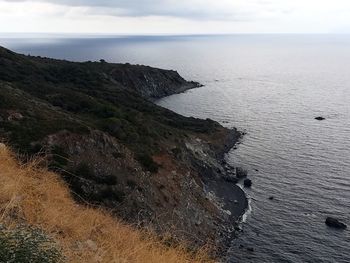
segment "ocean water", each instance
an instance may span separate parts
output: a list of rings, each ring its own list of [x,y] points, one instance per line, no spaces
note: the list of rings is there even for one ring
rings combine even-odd
[[[109,36],[70,38],[40,35],[35,38],[15,36],[0,36],[0,45],[24,53],[80,61],[104,59],[111,62],[127,62],[177,70],[187,79],[201,82],[206,86],[159,100],[159,104],[184,115],[214,119],[228,127],[235,127],[247,133],[236,150],[232,150],[227,157],[228,162],[246,168],[254,186],[246,190],[251,208],[243,225],[243,231],[232,244],[229,262],[350,262],[350,230],[341,231],[328,228],[324,223],[327,216],[335,216],[350,225],[350,35],[245,35],[223,36],[165,36],[161,37],[143,36]],[[315,121],[315,116],[324,116],[326,121]],[[253,247],[255,252],[249,252],[246,247]],[[268,200],[271,195],[275,200]]]

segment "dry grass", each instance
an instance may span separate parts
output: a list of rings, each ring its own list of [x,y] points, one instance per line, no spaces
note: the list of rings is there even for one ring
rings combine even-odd
[[[200,252],[195,255],[188,253],[183,247],[169,247],[162,244],[156,237],[149,233],[140,231],[117,220],[101,209],[91,208],[75,203],[63,181],[55,174],[38,167],[35,160],[29,164],[21,165],[17,162],[13,154],[4,145],[0,144],[0,221],[10,226],[23,223],[39,227],[55,239],[62,248],[68,262],[118,262],[167,263],[200,262],[212,262],[206,256],[206,252]]]

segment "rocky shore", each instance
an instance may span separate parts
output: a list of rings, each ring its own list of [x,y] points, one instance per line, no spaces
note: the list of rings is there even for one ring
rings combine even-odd
[[[42,155],[46,157],[46,165],[52,170],[61,174],[77,200],[85,204],[102,206],[120,218],[137,226],[150,228],[161,235],[166,235],[170,242],[187,241],[194,248],[210,244],[220,255],[234,235],[234,230],[248,205],[244,192],[236,184],[234,169],[224,162],[225,155],[238,141],[242,134],[235,129],[230,130],[209,119],[205,120],[185,117],[153,104],[153,100],[200,86],[200,84],[184,80],[176,71],[159,69],[137,65],[96,62],[77,63],[53,59],[21,55],[0,47],[0,138],[6,141],[23,156]]]

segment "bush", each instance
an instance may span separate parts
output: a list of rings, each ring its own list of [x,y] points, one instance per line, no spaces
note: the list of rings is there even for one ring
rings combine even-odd
[[[139,155],[138,155],[137,159],[141,164],[141,165],[149,171],[153,173],[157,173],[159,168],[159,165],[153,161],[152,157],[147,154],[141,154]]]
[[[177,158],[181,156],[182,152],[183,151],[179,148],[176,147],[171,150],[175,157],[177,157]]]
[[[127,180],[127,184],[131,189],[135,189],[137,185],[137,183],[133,180],[129,179]]]
[[[55,242],[50,238],[41,230],[26,226],[20,226],[14,229],[9,230],[4,227],[0,225],[0,262],[17,263],[54,263],[63,262],[63,257]]]
[[[102,202],[108,200],[119,202],[121,202],[124,200],[125,196],[126,195],[122,192],[111,187],[107,187],[100,192],[94,196],[95,201]]]
[[[89,165],[84,162],[81,162],[77,167],[75,171],[75,174],[80,177],[87,179],[91,179],[95,177],[94,171],[89,167]]]
[[[49,163],[49,168],[55,170],[64,168],[68,163],[68,159],[69,157],[68,155],[63,148],[57,145],[56,145],[51,149],[52,159],[50,165]]]
[[[77,167],[74,174],[81,178],[95,182],[97,184],[116,185],[117,183],[117,178],[116,176],[112,174],[102,175],[96,175],[93,170],[89,167],[89,165],[83,162],[77,166]]]

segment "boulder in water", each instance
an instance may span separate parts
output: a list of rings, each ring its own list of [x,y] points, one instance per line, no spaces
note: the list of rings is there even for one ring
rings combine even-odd
[[[250,187],[252,186],[252,181],[249,179],[245,179],[244,182],[244,186],[249,188]]]
[[[250,252],[254,252],[254,248],[250,247],[249,247],[246,249]]]
[[[346,229],[347,227],[347,225],[346,225],[338,220],[338,219],[331,217],[327,217],[326,221],[325,222],[325,223],[327,226],[339,229]]]
[[[319,117],[315,117],[315,120],[319,120],[320,121],[325,120],[325,118],[320,116]]]

